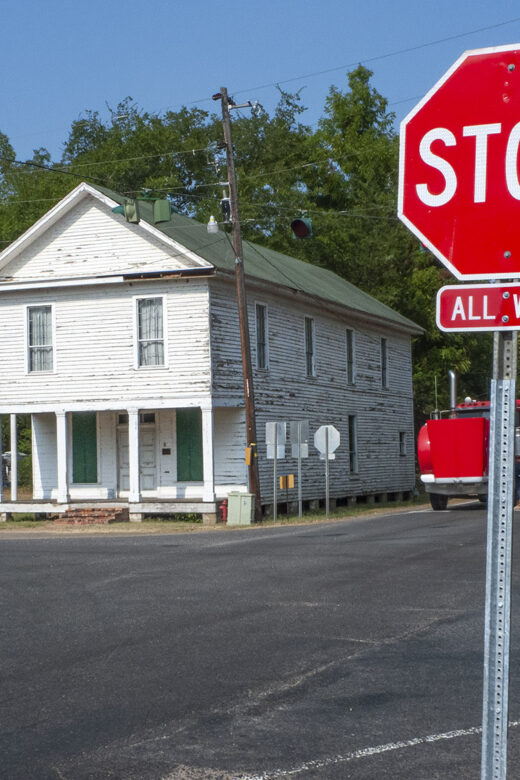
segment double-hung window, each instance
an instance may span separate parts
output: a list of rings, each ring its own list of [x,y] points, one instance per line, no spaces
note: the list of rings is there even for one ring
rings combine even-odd
[[[382,388],[388,388],[388,350],[387,339],[383,337],[381,340],[380,348],[381,350],[381,384]]]
[[[349,469],[351,473],[357,473],[358,469],[358,457],[357,434],[357,423],[355,415],[348,415],[348,436],[349,458]]]
[[[164,323],[163,297],[137,298],[137,367],[152,366],[165,366],[165,360]]]
[[[346,377],[348,385],[355,385],[355,376],[354,335],[354,330],[347,328],[346,331]]]
[[[258,369],[268,369],[268,340],[267,335],[268,331],[267,320],[267,306],[264,304],[257,303],[255,308],[256,326],[256,363]]]
[[[407,452],[406,441],[406,433],[400,430],[399,435],[399,450],[400,456],[406,456]]]
[[[28,356],[28,372],[45,372],[53,370],[53,326],[52,305],[40,305],[38,306],[28,306],[27,311]]]
[[[307,378],[316,376],[315,357],[315,328],[314,319],[309,317],[305,317],[305,349],[306,371]]]

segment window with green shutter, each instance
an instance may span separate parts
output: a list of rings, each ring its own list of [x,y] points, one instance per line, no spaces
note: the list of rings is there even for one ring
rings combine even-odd
[[[95,412],[90,413],[76,413],[72,414],[72,448],[73,472],[72,479],[73,483],[82,484],[88,484],[97,483],[97,421]]]
[[[177,409],[176,413],[177,427],[177,480],[181,482],[194,481],[199,482],[203,481],[202,438],[202,417],[200,408],[191,408],[187,409]]]

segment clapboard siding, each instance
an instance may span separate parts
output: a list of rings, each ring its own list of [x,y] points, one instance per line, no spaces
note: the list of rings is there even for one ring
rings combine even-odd
[[[217,485],[247,485],[247,470],[244,457],[244,443],[245,415],[243,409],[217,407],[214,411],[214,445],[215,481]]]
[[[0,270],[0,278],[5,275],[16,281],[27,279],[46,279],[121,273],[183,268],[194,265],[188,254],[166,247],[165,243],[143,231],[140,226],[126,223],[123,216],[113,214],[92,197],[87,197],[62,217],[7,266],[5,270]]]
[[[3,369],[0,376],[0,395],[3,405],[16,402],[33,403],[61,403],[120,399],[122,404],[133,399],[190,396],[210,393],[209,312],[207,280],[159,281],[90,288],[60,289],[45,294],[35,291],[6,293],[0,297],[0,359]],[[167,367],[134,368],[134,296],[164,296],[167,315]],[[36,305],[41,303],[53,303],[55,322],[55,370],[51,373],[26,373],[26,305]]]
[[[57,485],[56,422],[55,415],[50,414],[32,415],[33,486],[34,498],[39,499],[50,498],[53,487]]]
[[[251,284],[248,289],[248,309],[256,407],[259,463],[263,501],[272,498],[272,462],[266,460],[265,422],[309,419],[311,435],[310,457],[303,462],[303,497],[309,499],[324,495],[324,465],[313,445],[314,432],[323,424],[333,424],[341,433],[341,445],[330,465],[331,496],[410,490],[414,484],[414,443],[412,402],[410,337],[384,326],[369,325],[359,319],[328,312],[300,296],[292,298],[270,293]],[[215,279],[211,286],[211,307],[213,386],[215,402],[233,397],[237,403],[243,403],[241,358],[236,300],[232,285]],[[267,370],[256,369],[255,303],[267,304],[269,366]],[[304,322],[306,315],[315,321],[316,377],[306,377]],[[346,328],[354,329],[356,382],[352,387],[347,384],[346,365]],[[348,415],[356,416],[357,432],[358,472],[350,474],[348,443]],[[388,360],[388,389],[381,386],[381,337],[387,338]],[[279,473],[296,473],[296,460],[289,457],[279,463]],[[399,433],[405,432],[406,454],[400,456]]]

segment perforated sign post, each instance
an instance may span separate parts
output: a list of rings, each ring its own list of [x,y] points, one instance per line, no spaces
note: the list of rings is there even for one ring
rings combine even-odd
[[[518,161],[520,142],[520,44],[465,52],[402,122],[401,131],[398,214],[400,218],[459,280],[518,280],[520,276],[520,233],[517,216],[520,208],[520,174]],[[513,476],[517,333],[502,320],[501,330],[494,328],[493,378],[491,384],[490,437],[488,503],[482,754],[482,780],[502,780],[506,777],[507,757],[512,520],[513,516]],[[481,324],[490,324],[492,292],[479,294]],[[469,317],[470,296],[461,292],[466,298],[465,314],[467,327],[454,329],[473,330],[476,321]]]

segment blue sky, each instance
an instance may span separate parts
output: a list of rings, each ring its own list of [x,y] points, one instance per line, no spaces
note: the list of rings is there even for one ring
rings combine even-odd
[[[120,2],[89,0],[0,0],[2,27],[2,97],[0,103],[0,130],[9,137],[18,159],[29,159],[33,149],[44,145],[58,161],[72,121],[82,116],[87,109],[99,111],[103,118],[108,117],[107,102],[112,108],[127,95],[149,113],[195,105],[214,111],[210,96],[222,86],[241,101],[258,99],[269,111],[277,104],[276,82],[289,91],[300,90],[308,110],[302,120],[314,125],[321,115],[330,85],[346,87],[346,72],[361,61],[374,71],[373,85],[387,98],[399,122],[464,50],[520,42],[520,6],[513,0],[438,0],[434,3],[415,0],[222,0],[213,3],[206,0],[127,0]]]

